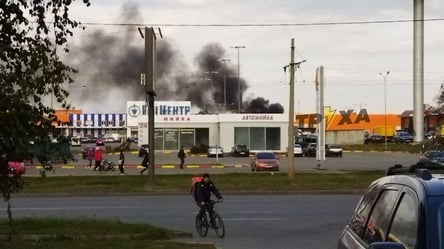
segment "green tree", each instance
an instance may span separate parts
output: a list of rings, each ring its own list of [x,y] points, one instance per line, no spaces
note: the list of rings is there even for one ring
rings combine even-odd
[[[70,18],[69,9],[75,0],[47,0],[41,1],[19,0],[0,0],[0,152],[2,156],[6,155],[7,161],[21,160],[32,156],[41,157],[44,150],[37,149],[31,150],[30,145],[31,140],[36,145],[50,142],[50,135],[57,136],[57,130],[51,125],[55,119],[54,110],[42,101],[50,95],[64,108],[70,108],[66,100],[69,94],[62,86],[73,82],[71,75],[77,71],[62,62],[59,53],[69,53],[69,48],[67,42],[68,37],[73,35],[73,30],[79,27],[80,23]],[[9,200],[11,187],[1,187],[5,200]],[[90,5],[89,0],[82,0],[86,7]],[[4,185],[4,177],[9,177],[3,174],[1,180]],[[10,180],[11,184],[17,184]]]

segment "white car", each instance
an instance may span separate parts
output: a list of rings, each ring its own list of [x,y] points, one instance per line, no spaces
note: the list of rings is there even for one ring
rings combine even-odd
[[[297,143],[293,145],[295,146],[294,147],[293,152],[294,156],[302,157],[303,155],[303,149],[301,144]],[[287,154],[288,157],[288,149],[286,154]]]
[[[219,157],[223,157],[224,155],[224,151],[222,147],[218,145],[214,146],[209,146],[207,154],[208,157],[216,157],[216,155]]]

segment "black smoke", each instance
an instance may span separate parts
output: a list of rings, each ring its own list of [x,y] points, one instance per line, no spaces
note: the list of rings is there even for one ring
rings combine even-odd
[[[104,112],[125,107],[127,100],[145,100],[146,94],[140,84],[140,75],[144,70],[144,42],[136,26],[113,32],[97,29],[91,34],[80,37],[70,59],[77,62],[74,66],[80,69],[75,79],[76,83],[71,89],[72,101],[76,100],[79,103],[72,103],[73,105]],[[194,58],[196,69],[192,71],[180,57],[180,52],[173,48],[172,43],[168,38],[161,39],[157,38],[157,63],[158,75],[156,87],[156,100],[173,101],[191,101],[192,105],[199,108],[203,112],[238,112],[239,98],[248,88],[247,82],[243,79],[237,77],[237,65],[232,61],[223,62],[219,59],[226,58],[226,50],[218,43],[206,44]],[[283,113],[283,106],[277,103],[271,104],[261,96],[255,99],[241,101],[242,105],[241,112],[256,113]],[[143,23],[137,5],[125,3],[119,23]]]

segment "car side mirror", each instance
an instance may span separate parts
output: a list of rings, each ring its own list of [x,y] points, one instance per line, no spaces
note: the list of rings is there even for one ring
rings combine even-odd
[[[404,245],[400,243],[396,242],[372,242],[368,248],[369,249],[405,249]]]

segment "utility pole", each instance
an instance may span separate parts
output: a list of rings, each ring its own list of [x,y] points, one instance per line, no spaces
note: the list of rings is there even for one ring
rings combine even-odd
[[[223,58],[218,60],[223,62],[224,69],[223,67],[223,71],[224,70],[223,74],[224,90],[224,108],[227,109],[227,100],[226,95],[227,97],[226,86],[226,64],[224,64],[228,61],[232,61],[231,60],[226,58]]]
[[[317,120],[317,125],[316,129],[318,138],[317,143],[317,151],[316,155],[318,164],[316,165],[318,170],[324,169],[322,164],[325,159],[325,128],[324,105],[324,68],[325,67],[321,66],[316,69],[316,95],[317,99],[316,108],[318,116],[320,120]]]
[[[284,66],[284,72],[288,66],[290,69],[290,87],[289,108],[288,131],[288,144],[287,148],[288,160],[288,175],[289,179],[294,178],[295,171],[294,158],[294,145],[295,141],[294,136],[294,117],[295,119],[294,110],[294,95],[295,67],[298,67],[301,63],[305,62],[305,60],[295,63],[294,52],[295,54],[294,37],[291,40],[291,59],[289,65]]]
[[[149,172],[150,182],[154,184],[155,164],[155,156],[154,125],[154,97],[156,96],[155,89],[157,74],[156,42],[156,36],[153,28],[145,27],[144,33],[139,29],[140,34],[145,40],[145,79],[146,81],[145,86],[145,90],[147,95],[148,117],[148,124],[149,162]],[[162,35],[159,28],[160,38]]]
[[[232,48],[237,49],[238,69],[237,73],[238,73],[237,77],[238,93],[238,113],[241,113],[242,101],[242,96],[240,82],[240,55],[239,50],[242,48],[247,48],[244,46],[234,46],[230,48]]]

